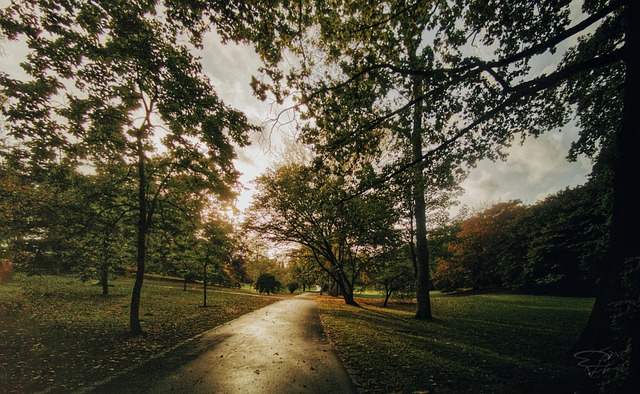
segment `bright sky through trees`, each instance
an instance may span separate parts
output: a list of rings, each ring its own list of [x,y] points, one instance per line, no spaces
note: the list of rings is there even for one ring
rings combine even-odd
[[[462,204],[474,207],[486,202],[502,200],[519,199],[526,203],[532,203],[564,188],[583,184],[592,167],[588,159],[581,158],[576,162],[567,162],[566,157],[570,144],[576,138],[577,130],[570,126],[559,132],[546,133],[536,139],[529,138],[521,147],[517,141],[509,151],[509,159],[505,162],[482,161],[462,184],[465,192],[459,199]],[[262,102],[253,96],[249,83],[260,64],[258,57],[248,45],[222,44],[215,32],[209,32],[204,41],[204,50],[196,54],[201,57],[204,70],[212,82],[218,94],[227,104],[244,112],[252,123],[265,126],[265,133],[251,135],[252,145],[238,150],[238,158],[235,162],[236,167],[242,174],[240,181],[245,186],[235,206],[242,211],[249,206],[253,192],[252,180],[266,169],[277,157],[284,135],[295,133],[292,125],[283,126],[275,131],[268,120],[274,117],[280,109],[267,102]],[[0,69],[13,75],[25,75],[19,66],[27,50],[18,42],[1,41],[3,50],[0,54]],[[9,0],[0,0],[0,8],[7,7]],[[544,59],[540,59],[541,70],[545,69]]]

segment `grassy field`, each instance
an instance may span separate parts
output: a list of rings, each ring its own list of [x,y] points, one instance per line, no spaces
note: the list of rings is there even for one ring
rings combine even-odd
[[[420,321],[413,319],[416,305],[395,303],[386,308],[381,307],[382,301],[369,298],[356,300],[364,307],[360,308],[346,306],[340,298],[322,297],[319,301],[321,317],[326,330],[344,362],[363,392],[390,393],[436,392],[441,393],[572,393],[582,379],[581,371],[568,351],[584,325],[593,303],[592,299],[499,294],[443,296],[435,292],[432,299],[434,321]]]
[[[414,320],[415,304],[394,303],[388,308],[381,308],[382,301],[373,294],[357,299],[364,308],[347,307],[341,299],[325,296],[319,298],[320,314],[326,329],[343,360],[363,392],[398,393],[428,392],[449,393],[571,393],[583,375],[568,351],[587,318],[593,301],[589,299],[498,294],[443,296],[435,293],[432,300],[434,320],[427,322]],[[18,274],[12,282],[0,284],[0,392],[34,392],[49,389],[53,392],[71,392],[103,379],[120,370],[137,364],[189,338],[248,312],[274,302],[277,298],[232,294],[239,292],[252,293],[249,289],[232,290],[228,293],[212,291],[208,297],[209,308],[202,308],[202,289],[193,287],[184,293],[181,283],[150,280],[145,282],[141,307],[142,323],[147,333],[145,337],[129,337],[128,332],[128,313],[132,280],[122,278],[114,281],[110,296],[102,297],[98,286],[83,283],[73,277],[36,276],[27,278]]]
[[[274,298],[215,292],[208,293],[208,308],[202,308],[202,289],[182,291],[182,284],[151,280],[144,283],[141,306],[141,321],[147,335],[143,337],[129,337],[128,332],[128,317],[132,280],[123,278],[115,280],[109,296],[101,296],[101,287],[83,283],[74,277],[39,276],[27,277],[16,275],[12,282],[0,284],[0,392],[7,393],[35,392],[53,388],[52,392],[70,392],[105,378],[117,371],[137,364],[191,337],[277,300]]]

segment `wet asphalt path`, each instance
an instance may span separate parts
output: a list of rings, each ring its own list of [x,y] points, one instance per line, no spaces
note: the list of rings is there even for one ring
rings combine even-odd
[[[101,393],[353,393],[357,391],[327,339],[319,318],[316,303],[307,295],[277,302],[259,310],[250,313],[208,332],[200,338],[185,344],[159,358],[150,361],[96,388],[92,392]]]

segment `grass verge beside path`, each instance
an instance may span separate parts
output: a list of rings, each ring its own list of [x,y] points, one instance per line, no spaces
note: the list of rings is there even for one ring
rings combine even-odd
[[[593,303],[593,299],[500,294],[491,294],[460,296],[440,296],[436,293],[432,300],[434,321],[421,321],[414,318],[415,304],[392,304],[387,308],[381,308],[382,300],[358,299],[363,308],[349,307],[340,298],[322,297],[318,299],[322,322],[341,358],[363,392],[380,393],[404,393],[423,392],[458,393],[572,393],[581,379],[581,372],[568,352],[586,322]]]
[[[136,365],[185,340],[256,309],[263,307],[278,300],[270,297],[250,297],[236,294],[208,292],[207,308],[202,308],[202,289],[183,292],[181,286],[172,287],[163,282],[147,281],[143,287],[141,306],[142,325],[147,334],[143,337],[130,337],[128,330],[130,298],[134,280],[121,278],[114,281],[110,296],[102,296],[99,286],[84,284],[74,277],[39,276],[27,277],[17,274],[11,282],[0,284],[0,391],[4,393],[34,392],[54,388],[50,392],[73,392],[131,366]]]

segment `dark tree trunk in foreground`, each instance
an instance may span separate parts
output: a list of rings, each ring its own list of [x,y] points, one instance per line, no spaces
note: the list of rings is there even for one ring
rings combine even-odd
[[[337,283],[338,288],[341,292],[344,300],[347,305],[356,306],[360,306],[355,300],[354,295],[354,291],[353,286],[347,288],[347,280],[343,277],[339,275],[336,281],[335,279],[336,285]]]
[[[615,137],[613,168],[613,203],[611,237],[607,259],[599,268],[595,304],[583,333],[573,350],[603,349],[607,352],[613,344],[613,351],[622,351],[628,344],[631,348],[629,373],[624,390],[636,390],[640,385],[640,319],[638,310],[640,301],[640,230],[640,163],[638,156],[640,151],[640,62],[637,55],[640,51],[640,3],[633,0],[626,2],[625,55],[626,75],[624,89],[624,106],[621,126]],[[626,320],[616,329],[611,326],[615,316],[620,317],[620,311],[616,312],[613,304],[618,302],[629,303],[630,311],[626,311]]]
[[[359,304],[355,301],[353,291],[349,291],[343,290],[343,297],[347,305],[355,306],[359,306]]]

